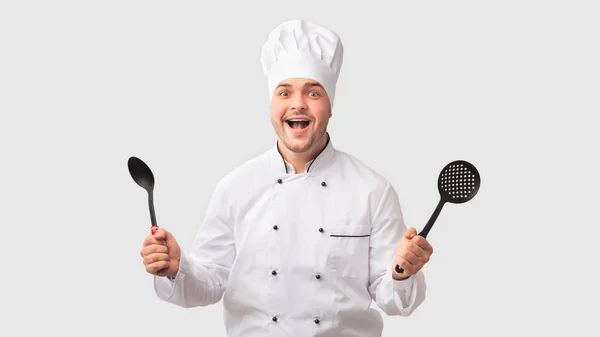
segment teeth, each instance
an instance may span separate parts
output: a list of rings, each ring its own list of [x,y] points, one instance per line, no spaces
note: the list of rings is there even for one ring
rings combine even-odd
[[[291,122],[308,122],[308,120],[300,119],[292,119],[287,121]]]

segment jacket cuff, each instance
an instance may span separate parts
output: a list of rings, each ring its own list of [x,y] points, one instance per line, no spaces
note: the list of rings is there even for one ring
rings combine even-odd
[[[175,277],[173,278],[161,276],[154,276],[154,289],[156,294],[160,299],[165,300],[169,300],[173,295],[177,287],[179,287],[187,272],[189,268],[189,263],[186,256],[184,252],[182,251],[180,256],[179,267],[178,271]]]
[[[412,275],[407,278],[403,280],[397,280],[393,278],[393,272],[391,268],[389,270],[388,278],[391,279],[393,294],[394,301],[398,308],[405,309],[409,307],[412,303],[414,295],[414,291],[415,275]]]

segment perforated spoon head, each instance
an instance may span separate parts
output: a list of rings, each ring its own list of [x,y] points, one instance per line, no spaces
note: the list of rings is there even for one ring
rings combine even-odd
[[[472,199],[477,193],[479,189],[481,181],[480,175],[475,166],[468,162],[463,160],[456,160],[446,165],[442,170],[438,179],[438,190],[443,201],[457,204],[466,202]]]

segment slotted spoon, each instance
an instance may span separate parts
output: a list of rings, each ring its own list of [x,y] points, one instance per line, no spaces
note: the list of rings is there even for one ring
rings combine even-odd
[[[472,199],[477,193],[479,189],[481,180],[479,172],[473,164],[463,160],[456,160],[446,165],[439,174],[438,181],[438,190],[440,195],[440,199],[434,211],[429,220],[423,229],[418,235],[426,238],[439,215],[445,203],[448,202],[455,204],[459,204],[464,203]],[[402,274],[405,270],[396,264],[395,271]]]

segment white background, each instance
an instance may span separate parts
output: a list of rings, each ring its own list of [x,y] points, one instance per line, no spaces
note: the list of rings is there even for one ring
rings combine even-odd
[[[346,51],[330,128],[334,146],[354,155],[389,178],[398,190],[407,224],[422,229],[439,199],[435,179],[443,166],[454,159],[465,159],[478,166],[483,182],[477,198],[463,205],[446,204],[429,237],[436,252],[425,269],[428,282],[428,299],[411,317],[384,317],[384,336],[456,336],[557,335],[598,336],[598,252],[597,248],[599,188],[598,134],[600,55],[599,6],[593,1],[373,1],[350,4],[340,1],[119,1],[3,1],[0,5],[0,238],[0,300],[2,336],[64,335],[105,336],[109,333],[136,336],[225,336],[220,305],[185,310],[156,299],[150,275],[145,272],[138,252],[150,226],[145,192],[132,181],[125,164],[130,156],[138,156],[151,166],[156,178],[155,199],[158,223],[174,233],[185,250],[190,245],[215,183],[232,168],[274,144],[275,136],[269,121],[267,85],[260,66],[260,49],[271,29],[285,20],[304,18],[331,28],[341,36]]]

